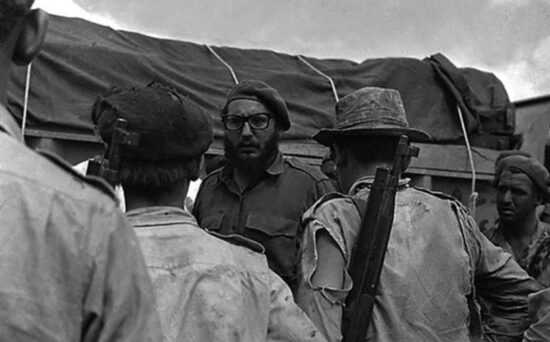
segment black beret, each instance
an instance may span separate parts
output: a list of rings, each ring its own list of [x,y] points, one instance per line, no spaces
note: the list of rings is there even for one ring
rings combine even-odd
[[[113,90],[109,95],[100,96],[94,105],[93,114],[93,120],[96,125],[96,129],[105,143],[110,145],[114,125],[117,119],[121,118],[127,120],[127,131],[139,134],[139,142],[137,146],[122,146],[121,154],[135,158],[156,160],[167,159],[187,158],[201,155],[208,149],[213,139],[212,123],[210,117],[196,104],[173,89],[156,83],[152,83],[145,87]]]
[[[232,101],[239,99],[247,99],[257,101],[263,104],[269,109],[270,109],[282,125],[283,131],[289,130],[291,124],[289,118],[288,110],[285,101],[281,96],[278,91],[262,81],[254,80],[247,80],[238,84],[231,89],[227,97],[225,105],[221,113],[226,113],[228,105]]]

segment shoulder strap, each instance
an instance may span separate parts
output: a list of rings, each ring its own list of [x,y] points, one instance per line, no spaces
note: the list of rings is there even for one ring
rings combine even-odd
[[[306,173],[310,176],[316,181],[318,182],[323,180],[327,180],[330,178],[323,173],[319,170],[314,167],[307,164],[297,159],[293,158],[285,157],[285,159],[288,163],[288,164],[294,168],[302,171]]]
[[[37,152],[62,169],[78,179],[88,184],[101,191],[116,201],[118,200],[115,193],[111,186],[100,177],[90,176],[85,176],[74,170],[70,164],[69,164],[59,156],[51,151],[43,150],[39,149]]]

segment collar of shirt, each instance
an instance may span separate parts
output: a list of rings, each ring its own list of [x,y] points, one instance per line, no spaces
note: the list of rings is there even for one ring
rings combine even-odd
[[[19,126],[18,125],[13,117],[4,106],[0,105],[0,130],[2,130],[12,137],[18,139],[16,140],[22,141],[22,138]]]
[[[501,247],[505,245],[511,250],[511,247],[508,242],[506,238],[502,229],[499,224],[499,220],[497,218],[494,228],[489,230],[488,234],[490,239],[493,243],[497,243]],[[549,225],[537,218],[536,230],[532,236],[530,246],[536,242],[546,237],[550,236],[550,225]]]
[[[284,171],[284,158],[280,150],[271,165],[267,168],[265,172],[270,175],[274,176],[282,174]],[[228,167],[224,166],[221,171],[220,180],[228,185],[233,179],[233,170]]]
[[[160,206],[155,206],[153,207],[145,207],[131,210],[125,213],[126,217],[133,227],[139,227],[156,226],[168,224],[189,223],[197,225],[196,219],[185,209],[176,207]]]
[[[364,176],[355,181],[351,187],[350,188],[350,192],[349,190],[348,195],[354,195],[360,191],[364,189],[370,189],[374,181],[374,176]],[[399,189],[401,189],[405,187],[408,187],[410,182],[410,178],[404,178],[399,180],[398,185]]]

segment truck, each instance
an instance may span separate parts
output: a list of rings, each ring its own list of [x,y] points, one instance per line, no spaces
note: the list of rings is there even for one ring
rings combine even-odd
[[[492,185],[495,159],[501,151],[515,149],[527,151],[544,163],[546,159],[550,114],[550,95],[510,103],[503,85],[490,73],[470,68],[457,68],[440,53],[421,60],[403,57],[367,59],[360,63],[342,59],[321,59],[266,50],[211,46],[181,41],[155,38],[133,32],[119,31],[81,19],[52,16],[42,52],[31,66],[15,68],[10,78],[8,106],[23,128],[26,143],[32,148],[52,151],[73,165],[104,153],[104,144],[94,132],[91,108],[97,96],[112,87],[144,86],[153,80],[171,86],[200,105],[213,118],[215,139],[206,157],[223,156],[223,131],[219,115],[227,92],[238,82],[247,79],[260,79],[278,89],[288,104],[293,127],[281,137],[280,148],[285,155],[301,159],[312,165],[320,166],[329,153],[328,149],[309,138],[320,129],[331,126],[334,121],[334,106],[338,99],[363,86],[389,87],[399,90],[402,95],[410,126],[428,131],[432,137],[431,141],[417,144],[421,151],[406,173],[414,185],[453,195],[470,208],[481,228],[488,227],[496,222],[495,193]]]

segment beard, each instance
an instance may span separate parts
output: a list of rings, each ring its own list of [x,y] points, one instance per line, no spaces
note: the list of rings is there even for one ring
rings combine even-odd
[[[233,169],[237,169],[242,173],[252,178],[260,176],[272,163],[278,152],[278,142],[279,138],[277,134],[273,134],[266,142],[265,146],[257,157],[242,156],[238,151],[241,146],[241,141],[235,145],[226,137],[224,139],[224,143],[225,157],[229,168]]]

